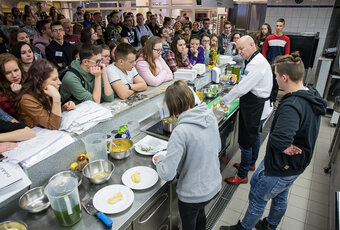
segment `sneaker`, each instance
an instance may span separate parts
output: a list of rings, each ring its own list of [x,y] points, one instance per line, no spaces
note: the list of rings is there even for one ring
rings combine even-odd
[[[256,229],[259,230],[274,230],[277,228],[272,228],[268,222],[267,223],[266,218],[265,218],[262,220],[260,219],[255,226]]]
[[[238,169],[240,167],[240,163],[234,163],[233,166]],[[254,166],[249,166],[249,170],[251,171],[255,171],[256,167]]]
[[[234,184],[247,183],[248,181],[248,177],[242,179],[242,177],[241,179],[238,175],[234,175],[236,176],[226,178],[225,180],[227,183]]]
[[[245,229],[241,226],[241,222],[239,220],[238,223],[236,225],[230,226],[220,226],[220,230],[243,230]]]

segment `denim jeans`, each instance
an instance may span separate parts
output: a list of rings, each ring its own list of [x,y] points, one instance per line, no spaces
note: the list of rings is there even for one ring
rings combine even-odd
[[[272,199],[269,215],[266,219],[268,223],[276,228],[279,224],[287,208],[287,199],[289,190],[292,185],[296,179],[299,175],[290,176],[286,177],[282,177],[268,176],[264,175],[264,162],[263,160],[253,175],[250,183],[251,187],[249,195],[249,205],[246,213],[241,223],[242,227],[247,230],[250,230],[255,227],[256,224],[263,214],[265,208],[268,201]]]
[[[205,202],[199,203],[186,203],[179,200],[178,201],[179,211],[182,222],[182,230],[205,230],[206,226],[206,222],[205,207],[210,201],[210,200]]]
[[[238,170],[238,176],[241,178],[246,178],[248,175],[249,170],[249,166],[255,166],[256,161],[258,157],[260,146],[260,137],[261,129],[263,124],[266,119],[262,119],[264,120],[261,120],[259,125],[258,130],[257,136],[254,145],[251,147],[246,149],[241,146],[239,146],[241,150],[241,161],[240,166]]]
[[[0,110],[0,119],[4,121],[11,122],[13,119],[13,117],[8,114],[1,109]]]

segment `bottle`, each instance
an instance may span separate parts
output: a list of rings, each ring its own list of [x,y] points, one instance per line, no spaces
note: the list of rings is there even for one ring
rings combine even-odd
[[[216,46],[212,46],[209,52],[209,56],[208,67],[211,68],[215,67],[216,65],[217,55],[217,51],[215,47]]]

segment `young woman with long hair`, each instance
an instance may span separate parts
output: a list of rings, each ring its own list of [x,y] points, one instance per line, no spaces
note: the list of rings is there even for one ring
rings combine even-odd
[[[84,28],[81,32],[80,41],[85,44],[92,44],[97,45],[97,42],[98,38],[97,34],[93,28],[91,27],[86,27],[88,28]]]
[[[192,35],[189,41],[188,50],[188,57],[190,61],[191,64],[194,65],[200,63],[204,63],[204,49],[201,45],[200,47],[200,40],[198,36],[199,35]]]
[[[18,42],[14,44],[12,48],[11,53],[15,56],[21,61],[25,72],[27,72],[30,67],[34,61],[34,56],[33,47],[30,45],[24,42]]]
[[[0,55],[0,108],[4,111],[12,116],[16,115],[15,114],[15,104],[16,98],[20,91],[22,87],[22,83],[26,75],[21,63],[20,60],[13,55],[9,53],[5,53]]]
[[[179,69],[189,69],[193,68],[188,58],[188,48],[186,47],[186,43],[184,37],[181,35],[176,35],[173,40],[171,44],[171,50],[169,50],[166,54],[164,59],[170,68],[172,72],[176,72]]]
[[[28,35],[26,31],[20,28],[16,29],[14,29],[10,31],[9,41],[9,45],[11,49],[15,43],[20,42],[24,42],[30,45],[32,45]],[[40,49],[38,47],[32,46],[33,51],[34,53],[34,57],[36,60],[42,58],[42,54]]]
[[[60,80],[59,80],[57,68],[51,63],[45,59],[39,59],[32,65],[27,74],[27,77],[22,86],[17,103],[17,112],[19,119],[28,126],[31,127],[38,126],[54,130],[59,129],[62,117],[62,110],[60,94],[58,90],[61,84]],[[70,110],[75,109],[75,105],[71,100],[63,105],[63,110]]]
[[[173,79],[173,75],[170,69],[165,62],[161,56],[162,50],[163,52],[162,45],[162,39],[156,36],[150,38],[146,41],[145,45],[142,49],[141,56],[137,59],[136,68],[138,72],[148,85],[153,86],[157,86],[164,82],[169,81]]]
[[[92,25],[92,27],[94,31],[97,35],[97,39],[96,41],[98,45],[105,44],[105,40],[103,34],[102,26],[96,23]]]
[[[207,66],[208,64],[209,59],[210,43],[210,35],[209,35],[206,33],[202,33],[200,37],[200,43],[204,50],[204,62]]]
[[[268,36],[272,34],[271,26],[267,23],[264,23],[261,27],[261,31],[255,36],[256,44],[257,45],[260,52],[262,52],[262,50],[265,40]]]

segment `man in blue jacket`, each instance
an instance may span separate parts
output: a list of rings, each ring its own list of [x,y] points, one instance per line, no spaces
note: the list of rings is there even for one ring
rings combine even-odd
[[[249,205],[243,220],[236,225],[232,226],[221,226],[219,230],[251,230],[255,225],[257,229],[276,229],[280,222],[287,208],[287,199],[289,190],[294,182],[310,163],[313,153],[320,126],[320,117],[326,113],[327,102],[321,98],[318,92],[312,87],[303,86],[304,66],[298,53],[290,55],[280,56],[274,61],[276,78],[280,88],[286,93],[278,107],[273,120],[267,145],[265,157],[251,179],[251,187],[249,195]],[[260,220],[266,205],[271,198],[272,200],[269,216]]]

